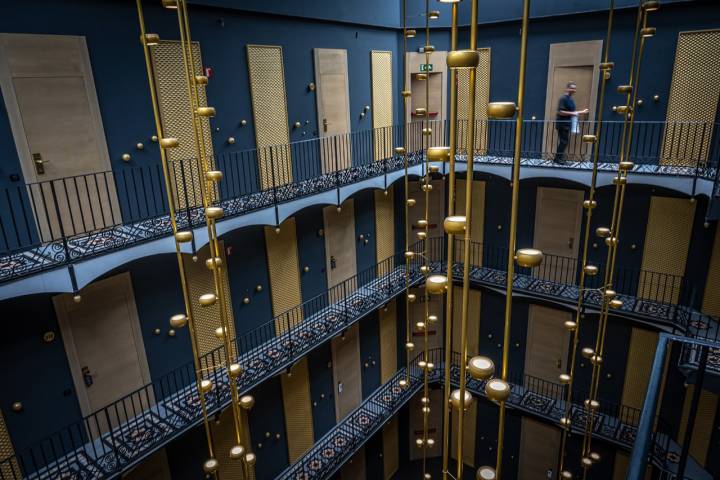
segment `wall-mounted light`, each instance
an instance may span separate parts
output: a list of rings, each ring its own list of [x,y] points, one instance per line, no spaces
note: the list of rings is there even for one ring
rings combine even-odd
[[[123,153],[121,157],[121,159],[125,162],[129,162],[131,159],[132,158],[130,154],[128,153]]]

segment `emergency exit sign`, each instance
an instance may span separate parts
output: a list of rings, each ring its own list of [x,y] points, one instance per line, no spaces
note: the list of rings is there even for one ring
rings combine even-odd
[[[433,64],[420,64],[420,71],[423,72],[429,72],[433,71]]]

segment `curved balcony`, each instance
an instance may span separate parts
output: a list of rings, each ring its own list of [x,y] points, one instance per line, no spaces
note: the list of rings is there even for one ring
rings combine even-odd
[[[0,298],[43,292],[73,292],[107,271],[143,256],[174,251],[161,165],[155,163],[0,189]],[[212,159],[224,175],[213,202],[225,209],[225,218],[217,224],[220,233],[250,225],[276,225],[307,205],[338,204],[356,192],[369,188],[386,188],[404,175],[404,160],[393,153],[392,145],[401,144],[407,129],[397,126],[258,149],[225,153]],[[635,122],[635,141],[631,156],[638,182],[665,187],[688,194],[703,194],[716,199],[720,142],[715,124],[693,123]],[[595,131],[595,123],[581,122],[581,132],[572,136],[566,165],[552,163],[556,141],[553,122],[527,120],[524,131],[522,178],[553,177],[590,185],[591,173],[588,147],[580,141],[581,133]],[[509,178],[514,131],[511,121],[480,121],[475,170]],[[197,248],[205,242],[196,160],[172,162],[169,174],[179,195],[174,199],[181,227],[196,229]],[[616,140],[622,124],[605,121],[601,138],[599,185],[610,185],[619,157]],[[422,175],[421,124],[413,123],[408,126],[409,174]],[[429,142],[435,145],[447,144],[447,125],[436,120]],[[465,169],[462,151],[457,162],[458,172]],[[465,126],[461,121],[458,129],[462,139]],[[713,201],[709,213],[719,208]],[[93,261],[103,255],[103,262]]]

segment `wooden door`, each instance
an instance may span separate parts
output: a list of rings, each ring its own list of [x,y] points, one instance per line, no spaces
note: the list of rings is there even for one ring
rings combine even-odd
[[[534,270],[534,275],[545,279],[562,283],[575,283],[582,217],[582,204],[584,197],[584,192],[580,190],[558,188],[538,187],[537,194],[534,234],[534,246],[542,251],[546,255],[542,264]]]
[[[356,262],[354,208],[353,199],[348,199],[343,203],[339,212],[335,206],[328,206],[323,209],[324,223],[324,233],[326,252],[326,261],[327,281],[330,288],[356,275]],[[347,287],[348,294],[359,286],[352,282]]]
[[[75,303],[72,294],[56,295],[53,299],[82,413],[86,416],[119,400],[150,382],[150,376],[129,273],[123,273],[91,284],[80,291],[82,301]],[[92,437],[109,429],[108,421],[114,427],[137,415],[153,403],[152,392],[143,390],[129,398],[118,409],[112,408],[106,414],[98,415],[89,425]]]
[[[552,426],[527,417],[522,417],[521,423],[520,461],[519,466],[518,480],[542,480],[555,478],[561,434],[559,429]]]
[[[545,385],[542,381],[557,383],[558,375],[565,372],[567,361],[570,337],[564,326],[564,322],[573,319],[570,312],[532,304],[529,309],[525,364],[525,374],[532,378],[526,379],[526,386],[541,393]]]
[[[549,58],[545,112],[545,120],[543,142],[543,152],[546,157],[554,157],[557,145],[557,132],[554,121],[556,117],[558,101],[569,81],[577,84],[577,92],[573,95],[578,111],[588,107],[589,113],[578,118],[580,122],[578,133],[570,135],[570,142],[566,151],[566,158],[570,161],[579,161],[588,160],[591,150],[589,145],[582,144],[581,140],[582,134],[593,133],[591,122],[595,119],[597,96],[597,88],[600,77],[599,65],[602,53],[602,40],[585,41],[551,44],[549,50]]]
[[[30,199],[41,239],[46,241],[111,226],[121,222],[120,212],[91,69],[84,37],[53,35],[15,34],[1,34],[0,39],[0,82]]]
[[[126,474],[122,476],[123,480],[171,480],[170,468],[165,448],[161,449],[148,457]]]
[[[356,323],[345,331],[344,336],[333,338],[331,345],[332,349],[333,379],[334,381],[336,420],[340,421],[361,403],[362,399],[359,336],[359,324]]]
[[[367,475],[366,468],[366,460],[364,447],[361,447],[342,468],[340,476],[341,480],[365,480]]]
[[[318,123],[321,146],[322,173],[350,168],[352,162],[351,142],[349,137],[350,123],[349,88],[347,58],[347,51],[343,49],[333,49],[315,48],[314,53],[316,96],[318,115]]]

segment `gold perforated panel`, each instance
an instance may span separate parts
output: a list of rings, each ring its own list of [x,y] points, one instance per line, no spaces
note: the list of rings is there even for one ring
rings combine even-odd
[[[718,395],[712,392],[706,390],[702,390],[699,401],[697,413],[691,439],[690,449],[690,453],[701,465],[705,465],[711,440],[718,404]],[[690,384],[686,389],[682,415],[677,439],[680,443],[684,438],[688,424],[689,413],[695,386]]]
[[[281,379],[287,438],[288,452],[290,464],[294,462],[313,446],[314,441],[308,368],[307,359],[305,357],[291,368],[291,375],[282,374]]]
[[[380,353],[380,367],[381,383],[385,383],[397,372],[397,331],[396,300],[394,299],[387,304],[387,310],[380,308],[379,315]]]
[[[261,184],[263,189],[292,182],[293,176],[290,150],[287,146],[289,142],[288,118],[282,46],[247,45],[248,64],[253,111]]]
[[[221,414],[218,422],[210,422],[215,452],[215,456],[220,464],[220,472],[223,478],[229,478],[241,480],[246,480],[243,475],[242,462],[235,460],[230,460],[229,455],[230,449],[237,444],[236,440],[232,408],[228,406]],[[247,449],[249,444],[247,438],[243,438],[242,445]],[[244,429],[243,433],[248,431]]]
[[[394,216],[394,190],[392,186],[385,192],[378,190],[375,191],[375,214],[376,236],[376,256],[377,262],[381,262],[393,256],[395,247]],[[383,265],[378,270],[378,276],[386,275],[390,269],[394,268],[394,264]]]
[[[485,193],[485,182],[476,180],[472,184],[473,189],[472,194],[472,214],[471,239],[473,243],[471,253],[471,263],[474,265],[482,265],[485,205],[484,207]],[[466,181],[463,179],[456,180],[455,211],[456,215],[465,215],[465,201]],[[462,242],[455,242],[455,261],[463,261],[464,247]],[[455,236],[456,239],[461,239],[461,236]]]
[[[197,251],[197,261],[193,261],[191,255],[183,255],[184,266],[187,274],[188,285],[192,304],[192,311],[198,342],[199,354],[204,355],[222,346],[223,342],[215,336],[215,330],[221,326],[220,319],[219,302],[212,306],[204,307],[200,305],[198,300],[201,295],[215,292],[214,280],[212,271],[206,268],[204,261],[210,257],[209,244]],[[229,323],[231,338],[235,338],[234,318],[231,303],[230,289],[226,269],[222,269],[222,283],[224,291],[225,306]],[[224,353],[222,349],[210,361],[217,363],[224,360]],[[226,265],[223,242],[219,242],[224,265]],[[234,351],[234,342],[230,343]],[[237,352],[233,351],[233,355]]]
[[[3,414],[0,411],[0,461],[13,456],[15,454],[8,430],[7,429]],[[3,463],[0,469],[0,478],[24,478],[17,462],[13,461],[9,463]]]
[[[376,161],[391,157],[393,149],[393,137],[392,133],[393,117],[392,56],[392,51],[384,51],[372,50],[371,55],[372,97],[372,115],[374,134],[374,152]]]
[[[302,303],[299,272],[295,219],[291,217],[281,224],[279,233],[272,227],[265,227],[265,236],[273,315],[277,316],[286,312]],[[276,319],[276,332],[280,333],[284,331],[290,326],[302,321],[301,312],[295,310],[293,315],[287,315]]]
[[[703,301],[702,311],[707,314],[715,316],[720,316],[720,223],[718,223],[708,272]]]
[[[399,465],[399,435],[398,418],[395,417],[384,426],[382,431],[383,439],[383,460],[384,476],[385,480],[389,480],[398,471]]]
[[[162,40],[159,44],[150,47],[151,56],[157,92],[161,121],[165,137],[176,137],[179,141],[178,147],[167,150],[168,158],[172,172],[171,178],[177,206],[182,209],[188,205],[197,206],[202,204],[200,173],[189,96],[181,46],[179,41]],[[209,160],[213,155],[209,120],[204,117],[198,117],[201,125]],[[200,44],[194,41],[192,45],[193,63],[195,74],[203,74]],[[199,105],[203,106],[208,105],[204,88],[200,86],[197,89]]]
[[[658,333],[638,328],[633,328],[632,330],[622,397],[622,404],[639,409],[641,409],[643,404],[647,388],[648,377],[647,372],[651,370],[658,338]]]
[[[488,134],[487,125],[487,107],[489,100],[491,57],[491,48],[482,48],[478,50],[480,57],[478,66],[476,70],[476,92],[475,113],[476,127],[475,144],[478,154],[484,154],[487,150],[487,138]],[[469,117],[469,70],[457,70],[458,90],[457,98],[458,102],[458,152],[464,152],[467,141],[466,135]]]
[[[465,465],[475,466],[475,441],[477,425],[477,402],[475,402],[464,412],[463,447],[463,456]],[[457,435],[451,435],[451,457],[457,461]],[[452,431],[457,431],[457,414],[454,408],[451,415]]]
[[[666,119],[668,123],[665,131],[661,163],[675,165],[695,165],[699,159],[703,164],[707,158],[720,92],[720,78],[717,74],[717,66],[720,62],[720,30],[680,32],[678,39],[675,61]],[[685,125],[677,122],[702,122],[706,125]]]
[[[686,261],[689,249],[696,204],[686,199],[653,196],[650,203],[642,264],[642,268],[637,297],[666,302],[677,303],[680,290],[680,281],[685,272]]]

